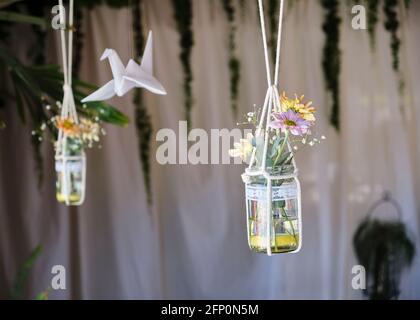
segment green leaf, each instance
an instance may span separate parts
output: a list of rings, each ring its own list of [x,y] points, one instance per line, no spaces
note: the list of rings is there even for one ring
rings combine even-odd
[[[14,79],[13,84],[14,91],[15,93],[15,97],[18,114],[23,124],[25,124],[26,120],[25,119],[24,107],[23,104],[22,97],[18,89],[17,84],[18,80]],[[14,78],[14,75],[12,75],[12,78]]]
[[[49,287],[48,289],[47,289],[40,293],[36,296],[36,300],[40,301],[44,301],[49,300],[49,294],[51,290]]]
[[[6,123],[4,121],[1,117],[0,115],[0,130],[4,129],[6,127]]]
[[[43,122],[47,122],[51,115],[46,113],[45,109],[42,106],[48,103],[54,107],[56,101],[60,101],[63,97],[63,90],[64,78],[62,73],[57,65],[29,66],[24,66],[12,55],[8,51],[6,47],[0,44],[0,64],[2,63],[6,66],[15,87],[15,96],[18,107],[18,111],[23,121],[24,109],[28,110],[33,123],[37,125]],[[81,101],[86,95],[86,91],[95,90],[97,87],[74,78],[74,93],[75,101],[78,106],[78,110],[87,117],[94,118],[98,117],[101,121],[120,126],[126,126],[129,122],[129,118],[124,114],[108,104],[101,102],[95,102],[89,103],[82,107]],[[53,114],[57,110],[50,110]]]
[[[277,155],[280,144],[284,141],[284,137],[276,137],[276,139],[273,144],[270,155],[268,156],[271,158],[275,157]]]
[[[0,0],[0,8],[4,8],[18,2],[20,2],[23,0]]]
[[[31,253],[22,266],[18,271],[17,275],[15,279],[11,295],[12,300],[13,299],[22,299],[23,297],[23,291],[24,285],[28,277],[30,271],[35,263],[42,252],[42,246],[38,245]]]
[[[46,21],[42,18],[37,17],[19,13],[6,11],[0,11],[0,21],[6,21],[20,23],[32,24],[37,25],[44,29],[46,29],[47,23],[46,25]]]
[[[292,154],[291,152],[286,152],[282,154],[277,164],[279,166],[281,166],[286,165],[287,161],[290,161]]]

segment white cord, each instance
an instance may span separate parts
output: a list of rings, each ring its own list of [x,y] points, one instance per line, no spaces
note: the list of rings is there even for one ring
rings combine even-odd
[[[61,42],[61,46],[63,66],[64,84],[63,88],[64,94],[61,116],[65,118],[69,117],[73,119],[78,124],[78,118],[76,110],[72,88],[73,45],[73,33],[74,11],[74,0],[69,0],[69,15],[68,38],[68,48],[66,45],[66,32],[67,26],[66,21],[65,10],[61,10],[62,7],[64,9],[63,0],[59,0],[60,12],[60,22],[63,27],[60,32]],[[59,140],[62,136],[62,133],[60,131]]]
[[[74,0],[70,0],[69,5],[70,9],[69,16],[69,47],[68,68],[69,72],[68,77],[68,84],[71,88],[72,86],[72,78],[73,50],[73,36],[74,8]]]
[[[277,47],[276,56],[275,75],[275,82],[274,84],[277,88],[279,81],[280,59],[281,53],[281,42],[282,38],[283,20],[284,0],[281,0],[280,5],[279,23],[278,32],[278,36]]]
[[[264,50],[265,60],[266,65],[267,79],[268,87],[271,87],[272,85],[271,72],[269,58],[267,40],[267,36],[266,32],[265,23],[264,13],[263,4],[262,0],[258,0],[259,7],[260,19],[262,33]]]
[[[65,33],[66,23],[65,10],[61,9],[64,8],[62,0],[59,0],[60,14],[60,23],[62,27],[61,28],[60,34],[61,40],[61,45],[62,57],[63,67],[64,81],[65,85],[68,84],[68,74],[67,69],[68,67],[67,52],[65,40]]]
[[[273,86],[271,73],[271,69],[270,65],[268,48],[266,28],[265,23],[263,3],[263,0],[258,0],[259,13],[262,33],[264,52],[266,67],[268,87]],[[280,65],[281,42],[282,38],[283,15],[284,9],[284,0],[280,0],[279,26],[278,27],[278,37],[276,53],[275,77],[274,85],[277,87],[278,85],[278,77]]]

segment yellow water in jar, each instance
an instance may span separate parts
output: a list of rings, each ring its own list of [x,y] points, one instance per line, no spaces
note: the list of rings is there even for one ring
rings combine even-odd
[[[298,249],[299,241],[299,236],[297,235],[281,234],[283,235],[277,235],[272,239],[271,244],[271,249],[272,253],[285,253],[294,251]],[[267,253],[267,238],[264,236],[254,236],[250,235],[250,248],[254,251],[263,253]]]
[[[67,204],[66,200],[68,199],[70,201],[68,202],[70,205],[74,205],[80,203],[81,199],[82,199],[80,194],[75,193],[71,193],[68,197],[59,191],[57,191],[56,196],[58,202],[65,204]]]
[[[83,182],[81,178],[81,174],[78,172],[70,173],[69,176],[68,186],[69,190],[65,190],[63,180],[64,179],[63,172],[57,172],[56,191],[56,198],[58,202],[68,205],[79,205],[83,198],[84,189]]]

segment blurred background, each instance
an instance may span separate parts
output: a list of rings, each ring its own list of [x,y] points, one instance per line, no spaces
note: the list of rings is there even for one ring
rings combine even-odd
[[[124,62],[141,56],[148,30],[153,30],[155,74],[169,93],[164,98],[144,92],[134,92],[108,103],[121,112],[102,118],[107,134],[102,138],[101,147],[88,151],[86,200],[83,206],[69,208],[57,203],[55,196],[54,152],[51,133],[44,125],[54,113],[54,100],[61,100],[59,72],[33,67],[50,64],[61,65],[58,32],[50,29],[51,9],[56,1],[0,1],[0,298],[34,299],[41,292],[51,299],[362,299],[372,297],[352,287],[353,267],[368,259],[374,267],[367,269],[368,278],[379,288],[392,286],[400,299],[420,299],[420,259],[411,249],[419,247],[420,171],[420,132],[417,126],[420,120],[420,41],[420,1],[379,1],[287,0],[279,88],[291,96],[304,94],[317,109],[317,134],[324,134],[328,139],[316,148],[304,150],[296,155],[303,191],[303,249],[299,254],[269,257],[250,252],[247,244],[244,187],[240,176],[244,169],[242,165],[186,165],[160,166],[156,160],[156,132],[163,127],[178,131],[178,121],[189,119],[192,128],[215,129],[233,129],[246,113],[263,103],[266,88],[264,60],[256,0],[168,0],[76,1],[74,77],[98,87],[111,79],[109,64],[98,60],[105,48],[115,48]],[[356,232],[372,209],[376,218],[395,221],[371,238],[357,238],[358,255],[352,243]],[[270,44],[275,43],[279,1],[267,0],[265,4]],[[367,30],[352,29],[352,7],[360,3],[366,8]],[[66,267],[66,290],[50,290],[53,265]],[[376,207],[386,191],[395,200]],[[93,88],[77,83],[87,94]]]

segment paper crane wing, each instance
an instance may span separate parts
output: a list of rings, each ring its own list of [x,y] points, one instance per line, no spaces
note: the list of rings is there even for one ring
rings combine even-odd
[[[145,49],[143,55],[141,65],[141,67],[143,70],[151,75],[153,75],[153,37],[152,31],[150,31],[148,37],[148,38]]]
[[[116,81],[112,80],[106,84],[102,87],[81,101],[83,103],[95,101],[102,101],[107,100],[115,96],[116,95],[115,88],[115,82]]]
[[[140,88],[144,88],[154,93],[160,95],[167,95],[166,91],[159,81],[150,74],[144,71],[142,67],[141,67],[131,59],[128,65],[126,72],[126,76],[122,77],[129,83],[132,83],[136,87]]]

